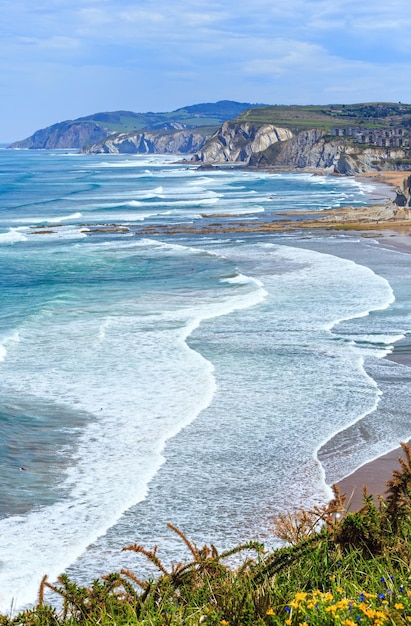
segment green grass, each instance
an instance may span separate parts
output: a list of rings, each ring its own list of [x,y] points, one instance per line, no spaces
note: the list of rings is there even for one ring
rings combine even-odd
[[[103,626],[196,626],[202,624],[213,626],[252,626],[277,625],[296,626],[409,624],[411,620],[411,572],[410,568],[411,516],[411,451],[403,444],[406,455],[399,470],[394,472],[385,498],[376,503],[365,492],[363,507],[359,512],[345,511],[345,498],[336,491],[334,500],[326,506],[279,516],[275,522],[277,534],[286,542],[283,548],[267,553],[261,544],[249,543],[221,555],[213,545],[199,548],[186,537],[183,532],[171,525],[170,529],[178,534],[191,556],[187,563],[175,565],[170,571],[165,568],[156,551],[133,545],[126,548],[136,554],[136,570],[139,558],[149,559],[158,569],[158,577],[142,582],[132,571],[124,570],[95,581],[88,587],[81,587],[63,575],[56,586],[43,579],[36,608],[13,617],[0,616],[0,624],[4,626],[89,626],[99,624]],[[52,592],[63,601],[58,611],[44,601],[44,591]],[[235,554],[242,555],[242,565],[229,566],[226,561]]]
[[[392,125],[397,126],[407,126],[411,119],[411,105],[404,105],[396,103],[361,103],[352,105],[323,105],[315,106],[279,105],[250,109],[239,115],[238,120],[258,124],[270,123],[280,127],[286,127],[297,132],[301,130],[315,128],[329,132],[333,127],[356,126],[360,125],[366,128],[384,128]]]

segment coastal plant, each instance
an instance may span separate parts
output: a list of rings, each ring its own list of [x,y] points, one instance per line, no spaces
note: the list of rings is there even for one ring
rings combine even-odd
[[[273,551],[266,551],[260,543],[250,542],[221,553],[213,544],[200,547],[188,539],[184,532],[170,524],[169,528],[179,536],[190,554],[190,560],[167,567],[159,557],[157,548],[149,549],[134,543],[124,549],[149,560],[157,569],[158,577],[143,581],[129,569],[105,576],[88,586],[80,586],[63,574],[55,585],[43,577],[37,606],[14,617],[0,615],[0,626],[198,626],[202,624],[209,626],[311,626],[367,624],[379,625],[411,624],[411,581],[410,558],[411,532],[411,451],[403,444],[405,456],[389,482],[386,496],[378,499],[377,504],[365,490],[361,509],[352,513],[346,509],[346,498],[336,490],[334,500],[322,507],[279,516],[273,525],[286,545]],[[50,593],[57,594],[61,600],[58,610],[52,606]],[[228,559],[236,554],[243,554],[241,563],[234,566]]]

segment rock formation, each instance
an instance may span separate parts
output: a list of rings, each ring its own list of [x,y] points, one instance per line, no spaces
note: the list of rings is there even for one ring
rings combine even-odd
[[[140,154],[144,153],[159,154],[192,154],[202,149],[208,136],[202,132],[194,130],[185,129],[174,131],[146,131],[126,133],[120,133],[94,144],[89,145],[81,151],[84,153],[93,154],[105,153],[122,154]]]
[[[79,149],[91,142],[97,142],[106,138],[112,133],[98,124],[91,122],[85,122],[67,121],[69,122],[59,123],[47,128],[36,131],[33,135],[21,141],[16,142],[10,145],[10,148],[29,149],[57,149],[70,148]]]
[[[225,122],[218,131],[214,133],[199,152],[193,157],[193,161],[199,161],[211,163],[238,162],[257,167],[271,167],[300,169],[317,169],[347,175],[352,175],[365,172],[395,169],[409,169],[409,164],[405,158],[407,153],[401,148],[391,148],[352,144],[340,138],[330,138],[325,131],[314,129],[292,133],[289,129],[266,124],[258,126],[247,123]]]
[[[330,140],[324,131],[316,130],[301,131],[292,139],[276,147],[274,152],[270,148],[262,153],[253,155],[249,161],[249,165],[264,166],[271,166],[299,168],[314,168],[346,175],[353,175],[370,171],[374,171],[394,169],[401,169],[394,164],[396,160],[401,161],[405,156],[405,152],[401,149],[371,147],[360,145],[353,145],[337,139]]]
[[[195,155],[194,160],[198,161],[218,163],[225,162],[248,162],[251,156],[256,153],[263,151],[275,143],[289,140],[293,135],[289,129],[283,128],[278,128],[272,125],[268,124],[257,126],[245,122],[239,123],[229,121],[224,123],[220,129],[213,134],[202,149]]]
[[[407,218],[411,218],[411,176],[406,177],[401,185],[402,186],[396,189],[396,196],[392,203],[396,209],[398,215],[398,213],[406,214]]]

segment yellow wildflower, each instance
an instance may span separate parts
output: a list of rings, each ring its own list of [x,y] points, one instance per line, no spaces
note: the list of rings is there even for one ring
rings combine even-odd
[[[300,602],[306,598],[308,594],[305,592],[297,592],[295,596],[295,600],[296,602]]]
[[[394,606],[396,610],[399,610],[404,609],[404,605],[401,603],[396,603]]]
[[[271,608],[266,611],[266,615],[273,615],[275,614],[273,609]]]
[[[290,619],[285,620],[285,624],[289,626],[292,624],[292,619],[288,618]]]
[[[228,626],[229,624],[229,622],[223,619],[223,620],[220,621],[220,624],[223,626]]]

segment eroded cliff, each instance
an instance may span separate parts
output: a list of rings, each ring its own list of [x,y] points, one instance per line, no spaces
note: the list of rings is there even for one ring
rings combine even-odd
[[[236,163],[240,162],[257,167],[272,167],[300,169],[316,169],[350,175],[372,171],[395,169],[408,169],[410,164],[406,158],[407,154],[404,149],[371,146],[354,144],[340,138],[331,138],[325,131],[316,129],[293,132],[289,129],[266,124],[258,126],[246,123],[226,122],[205,144],[203,148],[194,156],[193,160],[211,163],[231,162]]]
[[[273,125],[267,124],[259,126],[244,122],[238,123],[229,121],[224,123],[219,130],[214,133],[208,140],[202,149],[195,155],[194,160],[197,161],[217,163],[228,162],[248,162],[252,155],[265,150],[276,143],[285,141],[292,138],[293,134],[289,129],[283,128],[278,128]]]
[[[104,140],[90,145],[82,150],[83,153],[94,154],[104,153],[123,154],[139,154],[143,153],[160,154],[191,154],[201,150],[207,139],[207,134],[202,131],[185,129],[174,131],[161,131],[122,133],[114,135]]]
[[[317,169],[348,175],[352,175],[372,171],[395,169],[407,169],[410,165],[406,162],[402,162],[406,156],[405,150],[397,148],[381,148],[373,146],[359,145],[336,139],[331,140],[322,130],[308,130],[299,133],[289,141],[283,143],[275,148],[271,147],[261,153],[253,154],[249,160],[249,165],[260,166],[270,166]]]

